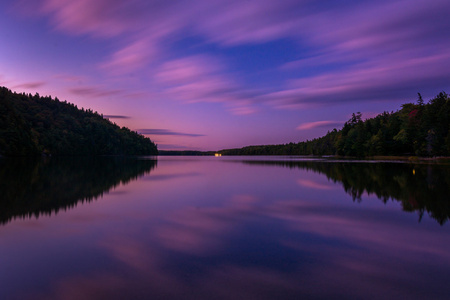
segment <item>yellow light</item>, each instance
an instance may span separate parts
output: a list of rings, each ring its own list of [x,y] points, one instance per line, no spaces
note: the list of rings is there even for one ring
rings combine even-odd
[[[413,169],[413,175],[415,175],[415,169]]]
[[[223,155],[219,153],[215,153],[215,157],[218,157]]]

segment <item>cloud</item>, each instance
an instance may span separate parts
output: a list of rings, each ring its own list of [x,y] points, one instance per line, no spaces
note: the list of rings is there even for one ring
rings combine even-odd
[[[19,88],[32,89],[36,89],[40,87],[41,87],[47,83],[40,81],[37,82],[30,82],[19,84],[12,87],[15,88]]]
[[[192,150],[192,147],[188,147],[183,145],[171,144],[163,144],[156,141],[153,142],[156,142],[158,145],[158,149],[161,150]]]
[[[45,0],[40,7],[40,12],[51,16],[51,22],[57,29],[75,34],[91,34],[97,36],[107,37],[116,36],[128,30],[128,18],[129,9],[133,6],[121,4],[121,1],[117,1],[99,0],[94,2],[87,0],[72,1],[68,0]]]
[[[399,101],[419,91],[425,93],[435,93],[447,87],[450,76],[450,56],[447,50],[450,46],[448,1],[436,0],[432,5],[426,0],[364,2],[357,5],[353,3],[323,4],[305,0],[267,1],[262,6],[261,1],[251,0],[243,2],[235,0],[197,1],[138,1],[101,0],[97,1],[43,0],[34,5],[34,1],[21,1],[17,8],[46,16],[55,29],[71,34],[92,36],[113,41],[111,51],[99,65],[106,73],[114,75],[149,69],[157,71],[153,84],[159,88],[162,83],[161,95],[187,102],[214,102],[225,103],[226,108],[234,114],[248,114],[256,112],[255,103],[260,101],[269,103],[276,107],[295,108],[333,103],[390,100]],[[287,63],[275,72],[297,72],[289,78],[296,78],[280,86],[266,86],[270,91],[263,95],[246,87],[226,67],[228,62],[217,64],[218,59],[202,55],[187,56],[186,52],[172,46],[187,37],[194,37],[202,43],[216,47],[220,50],[244,45],[264,43],[288,39],[297,47],[298,59]],[[74,91],[80,93],[89,95],[89,91]]]
[[[276,107],[302,107],[306,105],[323,105],[333,103],[390,100],[402,100],[409,95],[415,95],[416,91],[437,92],[448,85],[447,78],[450,78],[450,56],[446,50],[450,45],[450,36],[442,29],[449,27],[450,22],[443,11],[448,11],[448,2],[438,1],[431,6],[425,1],[415,1],[406,5],[405,1],[394,1],[375,5],[367,4],[349,7],[345,10],[324,11],[318,14],[315,27],[304,33],[306,43],[316,48],[316,54],[285,64],[282,69],[297,69],[309,72],[312,74],[292,81],[283,88],[266,96]],[[432,45],[440,45],[439,49]],[[380,16],[384,16],[381,23]],[[437,20],[432,22],[426,20]]]
[[[441,90],[443,86],[447,86],[446,78],[450,78],[450,54],[443,53],[430,56],[417,58],[401,59],[400,55],[392,55],[388,58],[383,57],[374,59],[370,62],[361,63],[349,67],[345,70],[335,70],[327,73],[291,81],[288,88],[266,95],[267,99],[275,106],[279,107],[297,105],[323,105],[333,103],[391,100],[400,100],[404,101],[405,95],[414,95],[419,91]]]
[[[252,99],[256,99],[256,92],[245,89],[227,76],[224,75],[225,71],[223,65],[218,60],[206,55],[196,55],[173,60],[167,62],[162,65],[156,74],[155,78],[162,88],[162,92],[168,96],[181,101],[189,103],[202,102],[217,102],[226,103],[226,107],[233,113],[238,114],[249,114],[257,111],[253,106]]]
[[[38,2],[22,0],[17,6],[20,10],[30,13],[37,12],[49,16],[51,23],[56,29],[73,34],[89,34],[95,36],[108,38],[128,34],[161,32],[164,37],[178,33],[189,28],[197,34],[206,36],[209,40],[227,45],[245,43],[249,41],[264,42],[294,33],[298,28],[298,18],[303,15],[298,13],[299,9],[309,10],[307,1],[299,1],[289,0],[279,3],[267,2],[262,5],[260,1],[247,1],[243,3],[237,0],[191,1],[187,4],[182,1],[171,1],[170,3],[162,1],[139,1],[125,2],[118,0],[99,0],[94,3],[88,0],[80,0],[75,2],[68,0],[43,0]]]
[[[104,118],[111,119],[130,119],[130,117],[129,116],[119,115],[103,115]]]
[[[206,136],[202,134],[184,133],[180,132],[176,132],[166,129],[138,129],[137,132],[144,135],[163,135],[178,136],[195,137],[199,137]]]
[[[320,121],[304,123],[300,125],[295,129],[300,130],[308,130],[313,129],[319,127],[335,127],[343,125],[344,122],[334,121],[328,120],[326,121]]]
[[[130,44],[126,45],[122,48],[113,53],[109,60],[99,65],[101,68],[109,71],[115,74],[119,74],[123,73],[132,72],[141,68],[145,68],[147,64],[152,60],[150,59],[156,55],[157,51],[153,44],[151,40],[148,41],[143,39],[144,40],[138,40]]]
[[[294,1],[289,0],[281,2],[265,1],[263,6],[260,1],[220,1],[205,6],[199,20],[195,25],[197,30],[206,36],[211,41],[227,46],[233,46],[251,43],[262,43],[288,37],[297,37],[299,31],[307,29],[308,21],[305,17],[305,13],[311,9],[308,4],[308,1]]]
[[[65,82],[74,83],[74,82],[79,83],[81,84],[83,81],[87,81],[88,79],[84,77],[80,76],[73,75],[69,74],[58,74],[52,77],[61,80]]]
[[[106,89],[101,87],[89,86],[86,86],[82,87],[77,87],[69,88],[68,91],[73,94],[78,96],[82,96],[87,97],[85,96],[94,97],[103,97],[116,96],[122,93],[122,90],[114,89]]]

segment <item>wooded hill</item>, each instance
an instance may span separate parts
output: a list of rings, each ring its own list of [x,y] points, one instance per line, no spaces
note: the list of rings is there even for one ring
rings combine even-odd
[[[11,91],[4,87],[0,87],[0,155],[9,156],[24,156],[44,154],[49,155],[157,155],[157,147],[151,140],[125,127],[120,127],[105,118],[100,114],[91,110],[79,109],[76,105],[48,97],[42,97],[37,93],[33,95],[24,93],[20,94]]]
[[[431,157],[432,156],[450,156],[450,98],[446,93],[442,92],[425,104],[420,94],[417,103],[409,103],[402,105],[401,109],[395,112],[385,112],[373,118],[363,120],[360,112],[353,114],[351,119],[339,130],[335,129],[329,132],[325,136],[304,142],[275,145],[252,146],[236,149],[227,149],[219,151],[222,155],[336,155],[356,157],[398,155]]]

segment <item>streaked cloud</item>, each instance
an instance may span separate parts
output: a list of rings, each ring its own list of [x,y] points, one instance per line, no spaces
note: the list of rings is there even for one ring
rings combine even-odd
[[[132,72],[141,68],[145,68],[151,60],[151,58],[155,56],[157,51],[153,46],[151,40],[149,41],[142,39],[126,45],[123,48],[119,49],[110,56],[109,60],[100,64],[101,68],[111,72],[114,74],[118,74]]]
[[[80,0],[75,2],[68,0],[44,0],[39,7],[41,12],[50,15],[52,23],[57,29],[75,34],[92,34],[97,36],[108,37],[119,35],[127,30],[129,21],[125,12],[129,11],[133,6],[123,4],[121,1],[115,1],[99,0],[94,2],[87,0]]]
[[[227,108],[232,112],[236,114],[249,114],[255,111],[251,104],[252,99],[256,97],[255,93],[247,90],[231,79],[227,76],[223,75],[224,71],[224,67],[218,60],[206,55],[197,55],[169,61],[163,64],[155,75],[155,79],[163,88],[163,93],[178,100],[189,103],[204,102],[223,102],[227,104]]]
[[[201,134],[189,133],[177,132],[166,129],[138,129],[137,132],[144,135],[172,135],[176,136],[195,137],[201,137],[206,135]]]
[[[54,75],[54,78],[58,79],[64,82],[71,83],[73,84],[74,82],[77,83],[81,84],[83,82],[87,81],[88,79],[84,77],[80,76],[73,75],[69,74],[56,74],[58,75]]]
[[[30,57],[38,68],[25,69],[17,67],[16,74],[3,74],[31,82],[41,82],[42,70],[47,70],[46,78],[56,79],[56,83],[48,82],[43,86],[30,87],[43,93],[64,91],[61,96],[71,101],[69,94],[84,99],[83,107],[90,99],[115,97],[115,108],[121,106],[144,113],[154,120],[156,115],[167,115],[167,124],[193,121],[187,113],[181,121],[175,106],[189,104],[191,112],[209,127],[216,126],[220,132],[231,132],[231,124],[245,120],[251,121],[252,126],[235,128],[226,143],[233,144],[232,139],[259,135],[258,129],[270,123],[275,124],[287,123],[282,132],[289,132],[294,123],[292,110],[297,110],[300,118],[308,115],[311,108],[319,108],[324,112],[307,118],[311,125],[301,124],[298,130],[313,129],[333,125],[321,123],[323,118],[328,118],[343,119],[354,110],[349,106],[358,106],[358,110],[380,113],[415,98],[419,91],[426,99],[450,88],[450,33],[449,2],[445,0],[395,0],[365,1],[353,2],[294,0],[273,1],[265,0],[201,0],[183,1],[137,0],[131,1],[109,0],[88,1],[54,0],[10,0],[11,12],[2,12],[20,24],[19,14],[27,14],[20,26],[11,25],[13,35],[25,40],[32,40],[31,32],[37,31],[39,37],[32,41],[45,43],[41,52],[22,48],[23,56],[10,64],[17,66]],[[279,138],[280,133],[267,133],[268,142]],[[292,134],[283,138],[283,142],[298,139],[298,135]],[[206,140],[216,144],[204,149],[215,148],[219,143],[210,135]],[[52,77],[51,72],[65,75],[58,78]],[[25,29],[30,24],[37,25],[33,30]],[[34,77],[28,77],[28,73],[34,69]],[[175,146],[179,141],[166,141]],[[65,62],[74,69],[68,71]],[[73,51],[71,41],[75,46],[78,51]],[[107,104],[96,101],[98,106]],[[310,131],[311,136],[319,131]]]
[[[293,68],[310,68],[325,67],[321,73],[293,80],[282,89],[273,86],[273,92],[259,99],[263,101],[267,99],[277,107],[294,107],[304,103],[313,104],[359,101],[397,100],[413,89],[435,89],[447,84],[445,79],[450,77],[450,58],[447,50],[450,46],[449,36],[441,31],[450,26],[447,1],[437,0],[431,5],[426,1],[381,1],[376,3],[366,2],[358,5],[344,4],[337,6],[332,3],[318,4],[307,1],[286,0],[281,2],[262,1],[190,1],[189,5],[181,1],[135,1],[131,2],[98,0],[94,3],[88,0],[70,1],[43,0],[31,6],[38,7],[37,11],[49,17],[51,23],[58,30],[78,35],[85,34],[103,38],[115,38],[117,47],[112,52],[109,58],[100,64],[102,68],[115,74],[143,69],[151,63],[164,61],[156,77],[164,82],[173,84],[176,79],[185,80],[165,90],[173,97],[192,103],[201,101],[232,103],[229,110],[238,114],[247,114],[254,112],[254,108],[237,104],[242,98],[249,99],[247,89],[230,80],[226,69],[215,67],[212,59],[184,56],[167,61],[163,50],[167,45],[184,37],[186,33],[222,47],[234,47],[239,45],[260,44],[285,38],[301,43],[310,49],[302,59],[285,64]],[[21,1],[21,9],[30,9],[30,1]]]
[[[327,121],[319,121],[304,123],[300,125],[295,129],[300,130],[308,130],[320,127],[336,127],[341,126],[345,123],[343,122],[329,120],[325,120]]]
[[[158,146],[158,150],[193,150],[193,148],[192,147],[188,147],[184,145],[172,144],[167,144],[161,143],[157,141],[154,142],[156,142]]]
[[[111,119],[130,119],[131,117],[123,115],[103,115],[104,118]]]
[[[79,96],[100,97],[116,96],[122,93],[122,91],[117,89],[109,89],[100,87],[92,86],[85,86],[81,87],[73,87],[68,89],[68,91],[72,94]]]
[[[22,83],[14,86],[12,87],[16,89],[19,88],[32,89],[36,89],[41,87],[45,85],[46,83],[47,82],[39,81],[37,82],[30,82]]]
[[[441,87],[446,85],[445,80],[450,77],[450,54],[443,53],[431,56],[405,60],[395,56],[385,59],[378,58],[370,62],[358,64],[341,71],[336,71],[291,81],[289,88],[268,95],[274,102],[276,106],[293,105],[298,104],[321,105],[333,103],[337,104],[342,103],[376,101],[401,100],[407,95],[417,93],[419,89],[428,91],[434,88],[437,92]]]

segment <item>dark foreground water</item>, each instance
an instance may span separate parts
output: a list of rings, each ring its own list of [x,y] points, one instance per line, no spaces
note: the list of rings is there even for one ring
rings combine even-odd
[[[0,299],[306,299],[310,298],[411,299],[450,299],[450,166],[400,163],[351,162],[274,157],[159,157],[157,161],[150,158],[133,159],[113,158],[78,159],[51,159],[35,161],[0,159]]]

